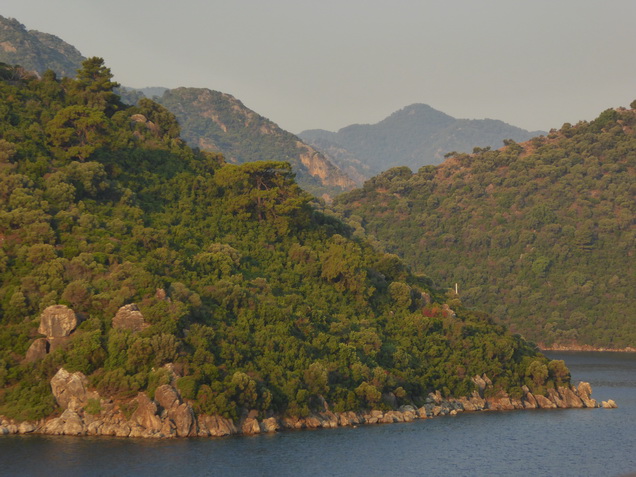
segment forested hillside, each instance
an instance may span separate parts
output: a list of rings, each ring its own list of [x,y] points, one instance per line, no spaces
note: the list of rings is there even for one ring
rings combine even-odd
[[[229,163],[242,163],[263,160],[283,160],[290,163],[299,183],[302,187],[318,196],[327,195],[331,196],[353,188],[354,184],[351,179],[323,155],[304,143],[296,136],[279,128],[276,124],[244,106],[240,101],[228,94],[201,88],[176,88],[165,92],[156,100],[175,114],[182,128],[182,137],[189,145],[208,151],[221,152]]]
[[[392,167],[407,166],[415,171],[425,165],[434,165],[442,162],[446,154],[452,151],[463,152],[471,152],[474,147],[501,147],[503,139],[512,139],[516,141],[523,141],[543,133],[539,131],[531,132],[512,126],[501,121],[488,119],[479,120],[457,119],[424,104],[413,104],[398,111],[376,124],[354,124],[333,132],[321,130],[311,130],[302,132],[298,135],[306,142],[327,153],[338,166],[344,170],[354,169],[357,173],[349,173],[353,177],[359,175],[369,178]]]
[[[436,291],[427,279],[410,273],[397,256],[377,252],[365,241],[352,238],[352,229],[312,208],[312,197],[298,187],[287,162],[263,161],[237,165],[225,164],[222,156],[189,149],[180,138],[177,119],[161,105],[144,98],[134,108],[120,103],[110,71],[99,58],[90,58],[74,79],[58,79],[49,71],[41,80],[19,74],[8,65],[0,65],[0,382],[0,415],[24,419],[37,419],[57,411],[49,382],[58,369],[83,372],[99,395],[116,399],[125,414],[127,400],[145,390],[152,400],[155,388],[174,379],[183,399],[191,403],[197,413],[224,415],[235,420],[252,409],[261,415],[305,415],[315,408],[341,410],[378,408],[408,402],[419,402],[433,389],[455,397],[468,394],[476,387],[470,377],[486,373],[494,381],[493,393],[502,388],[520,397],[522,384],[538,393],[570,379],[562,362],[548,362],[531,344],[511,335],[485,315],[464,309],[454,296]],[[67,305],[77,316],[80,324],[46,331],[52,322],[51,305]],[[99,413],[100,400],[92,401],[85,411]]]
[[[636,259],[636,110],[620,108],[606,110],[596,120],[573,125],[565,124],[562,129],[522,144],[509,140],[501,150],[478,149],[472,154],[458,154],[436,167],[427,165],[414,174],[406,167],[392,169],[368,181],[363,188],[339,197],[336,207],[359,229],[378,239],[387,250],[403,257],[414,269],[431,277],[440,286],[453,288],[457,282],[464,305],[485,309],[526,337],[546,345],[586,345],[619,348],[636,346]]]

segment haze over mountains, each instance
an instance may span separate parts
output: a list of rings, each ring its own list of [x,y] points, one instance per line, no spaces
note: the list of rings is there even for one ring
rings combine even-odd
[[[190,88],[176,88],[148,87],[138,89],[122,88],[122,97],[133,105],[141,96],[154,98],[178,116],[183,136],[190,146],[222,153],[231,161],[239,163],[257,160],[279,159],[290,161],[302,187],[318,196],[330,197],[359,185],[372,176],[393,166],[406,165],[416,170],[423,165],[440,163],[446,153],[451,151],[470,152],[475,146],[499,148],[504,139],[523,141],[543,132],[531,132],[494,120],[477,120],[457,119],[423,104],[414,104],[394,113],[384,120],[374,125],[352,125],[335,132],[312,130],[302,132],[298,137],[280,128],[273,122],[246,107],[236,98],[221,92]],[[57,37],[32,30],[28,31],[17,20],[0,17],[0,60],[8,64],[17,64],[42,74],[48,67],[61,76],[73,76],[84,58],[75,48]]]
[[[137,89],[122,87],[121,92],[125,101],[134,104],[142,97],[157,97],[159,102],[167,106],[179,118],[183,137],[193,147],[214,152],[222,152],[230,162],[240,163],[258,160],[285,160],[291,163],[300,185],[317,196],[330,197],[354,187],[354,182],[320,152],[305,144],[292,134],[279,128],[276,124],[246,107],[238,100],[230,95],[206,89],[178,88],[171,90],[160,87],[150,87]],[[0,61],[9,64],[18,64],[26,69],[42,74],[48,69],[55,71],[58,76],[73,77],[85,58],[72,46],[57,37],[32,30],[28,31],[18,20],[0,17]]]
[[[218,151],[223,153],[227,161],[239,164],[261,160],[283,160],[291,163],[300,185],[307,190],[318,196],[325,194],[332,195],[354,188],[354,182],[335,166],[322,154],[304,143],[296,136],[279,128],[276,124],[246,107],[242,102],[228,94],[201,88],[184,88],[168,90],[156,100],[176,115],[182,129],[182,137],[190,146],[209,151]]]
[[[73,77],[81,66],[81,62],[85,59],[77,49],[56,36],[34,30],[27,30],[25,26],[15,19],[0,17],[0,61],[12,65],[17,64],[30,71],[35,71],[40,74],[50,68],[60,76]]]
[[[367,181],[364,187],[338,197],[334,206],[350,219],[352,226],[378,240],[385,249],[402,257],[414,268],[450,288],[458,283],[464,305],[484,309],[498,317],[515,331],[544,345],[587,346],[622,348],[636,345],[635,288],[636,204],[636,105],[635,100],[630,108],[608,109],[593,121],[564,126],[561,130],[521,143],[510,141],[500,150],[454,155],[438,166],[422,167],[415,174],[405,167],[393,168]]]
[[[327,153],[338,166],[346,170],[353,168],[363,177],[368,178],[392,167],[406,165],[415,171],[425,165],[441,163],[447,153],[454,151],[459,152],[471,152],[475,147],[496,149],[503,146],[503,140],[510,139],[517,141],[523,141],[546,133],[542,131],[528,131],[493,119],[456,119],[425,104],[413,104],[398,111],[376,124],[354,124],[333,132],[318,129],[303,131],[298,135],[304,141]]]

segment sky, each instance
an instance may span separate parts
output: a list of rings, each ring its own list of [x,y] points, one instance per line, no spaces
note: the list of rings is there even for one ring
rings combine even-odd
[[[628,106],[636,97],[636,0],[621,0],[222,0],[1,0],[0,15],[17,19],[29,29],[54,34],[76,47],[85,57],[102,56],[118,82],[127,87],[202,87],[231,94],[253,110],[293,133],[316,128],[335,131],[353,123],[374,124],[409,104],[424,103],[457,118],[496,119],[530,130],[547,130],[583,120],[592,120],[609,107]]]

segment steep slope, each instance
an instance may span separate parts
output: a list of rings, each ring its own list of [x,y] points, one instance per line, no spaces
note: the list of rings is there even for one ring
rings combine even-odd
[[[475,147],[500,147],[504,138],[519,141],[527,140],[541,132],[529,132],[496,120],[477,120],[457,119],[423,104],[413,104],[398,111],[376,124],[370,125],[350,125],[334,133],[322,130],[311,130],[300,133],[299,137],[321,150],[330,151],[335,162],[344,163],[348,161],[348,156],[366,165],[372,174],[376,174],[395,166],[407,166],[414,170],[425,165],[438,164],[442,161],[445,154],[452,151],[469,152]],[[368,173],[363,170],[358,170],[362,176]],[[350,167],[356,167],[354,161]]]
[[[17,20],[0,16],[0,61],[10,65],[18,64],[29,71],[36,71],[39,75],[48,69],[52,70],[59,76],[74,77],[84,58],[78,50],[54,35],[40,32],[33,30],[27,31],[24,25],[20,24]]]
[[[301,141],[295,136],[281,129],[272,122],[245,107],[241,102],[229,95],[205,89],[181,88],[170,90],[159,86],[139,89],[123,88],[119,91],[125,103],[134,104],[142,97],[163,96],[157,100],[176,114],[182,126],[183,137],[192,146],[208,151],[223,152],[231,162],[240,163],[262,160],[283,160],[291,163],[301,185],[314,194],[328,199],[337,194],[353,188],[355,184],[348,176],[321,153]],[[19,64],[25,68],[42,74],[46,69],[52,69],[60,76],[73,77],[84,59],[75,48],[52,35],[35,31],[29,31],[16,20],[0,17],[0,61],[10,65]]]
[[[37,419],[66,408],[60,419],[95,423],[107,415],[122,421],[136,415],[137,425],[170,435],[191,435],[194,412],[242,422],[249,416],[306,416],[312,411],[390,408],[409,403],[422,405],[428,393],[437,389],[447,396],[466,396],[483,390],[484,373],[492,380],[489,397],[506,390],[519,401],[529,391],[545,394],[570,380],[563,362],[549,362],[530,344],[510,334],[483,314],[466,311],[458,302],[432,288],[428,280],[410,273],[397,257],[377,252],[366,241],[353,239],[350,228],[310,207],[312,198],[295,184],[289,163],[269,161],[225,164],[221,155],[192,150],[179,138],[176,118],[162,106],[144,98],[135,107],[124,106],[113,92],[112,74],[99,58],[86,60],[77,80],[53,78],[17,80],[6,67],[0,68],[0,100],[8,113],[0,121],[0,412],[18,419]],[[85,391],[71,407],[69,394],[61,400],[59,380],[76,379],[77,388]],[[169,415],[163,430],[157,405]]]
[[[437,284],[451,288],[458,282],[461,298],[465,305],[483,307],[526,337],[547,345],[585,345],[619,348],[636,345],[636,295],[636,262],[636,110],[609,109],[591,123],[567,124],[560,130],[522,144],[510,141],[501,150],[455,155],[436,167],[427,165],[414,174],[406,167],[392,169],[368,181],[362,188],[338,198],[337,205],[343,213],[382,242],[387,250],[401,255],[415,269],[432,277]]]
[[[295,136],[281,129],[274,123],[244,106],[240,101],[230,95],[206,89],[190,88],[178,88],[166,91],[157,101],[176,115],[182,127],[182,137],[192,146],[203,150],[220,152],[224,154],[227,160],[234,163],[243,163],[261,160],[282,160],[290,162],[301,186],[317,195],[332,194],[351,189],[354,185],[353,181],[334,165],[323,155],[301,141]]]

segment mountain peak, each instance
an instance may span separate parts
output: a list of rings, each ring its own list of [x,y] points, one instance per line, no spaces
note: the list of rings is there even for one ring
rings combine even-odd
[[[444,159],[444,155],[449,151],[470,152],[475,147],[502,147],[504,139],[512,139],[516,141],[525,141],[542,132],[530,132],[507,124],[498,120],[457,119],[426,104],[416,103],[402,108],[376,124],[368,125],[356,124],[345,127],[334,133],[318,130],[306,131],[299,134],[302,139],[320,149],[328,150],[337,155],[331,159],[346,171],[352,158],[367,167],[366,171],[359,170],[360,174],[369,177],[392,167],[407,166],[415,170],[425,165],[438,164]]]
[[[33,30],[27,31],[26,27],[15,19],[0,16],[0,61],[11,65],[18,64],[24,68],[41,74],[50,69],[60,76],[74,77],[81,64],[85,59],[77,49],[54,35]]]

